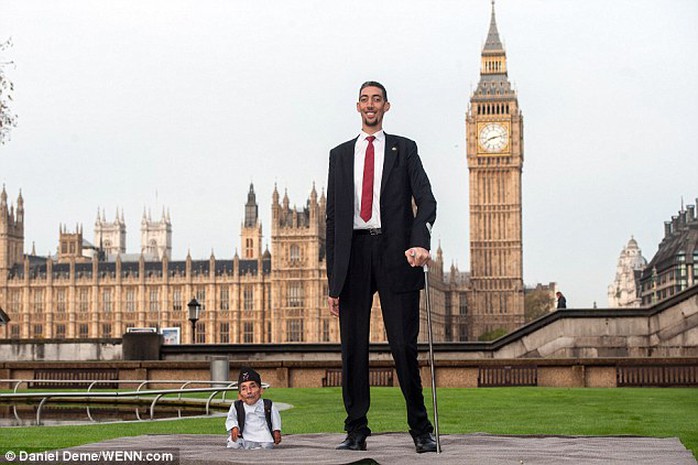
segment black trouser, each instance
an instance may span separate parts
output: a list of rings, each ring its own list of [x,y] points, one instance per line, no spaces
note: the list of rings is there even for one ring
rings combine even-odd
[[[350,433],[371,434],[367,424],[367,414],[370,404],[369,379],[368,375],[369,363],[368,351],[371,307],[374,293],[378,291],[380,297],[383,319],[402,392],[406,402],[408,426],[413,437],[433,430],[425,407],[417,356],[417,338],[419,330],[419,291],[394,293],[387,284],[381,258],[383,236],[359,235],[355,234],[352,240],[352,247],[348,273],[340,298],[340,328],[343,366],[342,375],[343,398],[347,415],[345,422],[345,430]]]

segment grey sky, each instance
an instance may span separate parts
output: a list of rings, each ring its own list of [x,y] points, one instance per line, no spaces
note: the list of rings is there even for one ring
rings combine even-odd
[[[54,1],[0,0],[0,41],[11,36],[15,45],[5,55],[16,64],[6,72],[15,83],[15,107],[20,119],[9,143],[0,147],[0,177],[13,201],[21,187],[26,209],[25,250],[35,242],[38,254],[56,251],[59,223],[83,223],[86,238],[92,242],[97,207],[105,208],[111,221],[117,207],[126,210],[128,252],[139,251],[140,219],[145,206],[158,216],[163,205],[170,208],[173,224],[173,259],[183,259],[189,248],[194,258],[208,258],[212,248],[218,258],[231,258],[238,243],[249,182],[255,184],[266,239],[269,243],[271,195],[275,181],[298,207],[304,204],[313,184],[325,187],[328,149],[356,135],[361,125],[354,107],[360,82],[377,79],[387,86],[392,107],[385,120],[386,131],[415,138],[440,206],[433,235],[440,240],[448,266],[454,260],[461,270],[469,270],[468,187],[464,123],[470,92],[479,79],[480,50],[489,27],[490,1],[328,1]],[[698,4],[695,0],[649,1],[499,0],[496,5],[498,28],[507,50],[510,80],[515,84],[524,116],[523,226],[525,283],[558,281],[572,307],[606,306],[606,287],[612,281],[619,252],[633,234],[649,260],[663,235],[662,223],[679,209],[682,195],[691,204],[698,195],[695,139],[698,102]]]

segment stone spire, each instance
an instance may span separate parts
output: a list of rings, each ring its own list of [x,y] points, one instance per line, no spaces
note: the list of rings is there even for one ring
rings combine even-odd
[[[310,201],[311,205],[317,203],[317,193],[315,183],[315,181],[313,181],[312,188],[310,195]]]
[[[492,10],[489,30],[486,41],[481,53],[481,61],[480,80],[477,88],[474,93],[474,97],[482,97],[489,100],[493,98],[503,97],[507,99],[515,97],[515,93],[508,79],[506,53],[499,36],[496,21],[494,5],[494,1],[492,1]],[[499,112],[492,113],[492,108],[489,108],[490,112],[485,114],[502,114],[501,107]]]
[[[256,200],[256,196],[253,185],[251,182],[250,187],[248,194],[247,202],[245,205],[245,214],[244,227],[253,227],[257,224],[258,220],[258,206]]]
[[[502,51],[504,50],[503,46],[499,37],[498,31],[496,23],[495,13],[494,0],[492,0],[492,6],[490,26],[486,42],[484,46],[483,50],[494,51]]]
[[[16,218],[17,222],[19,223],[23,223],[24,217],[24,202],[21,189],[20,188],[17,201]]]
[[[0,206],[2,206],[5,210],[7,207],[7,195],[4,183],[3,185],[2,191],[0,194]]]

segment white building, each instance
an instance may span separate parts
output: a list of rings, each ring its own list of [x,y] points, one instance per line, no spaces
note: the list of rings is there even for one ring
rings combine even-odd
[[[610,308],[619,307],[639,307],[641,302],[640,289],[640,278],[643,270],[647,265],[646,259],[642,256],[641,251],[635,239],[632,236],[627,245],[621,252],[618,263],[614,281],[608,287],[608,303]]]
[[[126,225],[124,219],[123,208],[120,214],[117,208],[114,222],[107,222],[103,208],[101,214],[98,208],[97,218],[95,224],[94,245],[103,251],[109,256],[113,256],[126,253]]]

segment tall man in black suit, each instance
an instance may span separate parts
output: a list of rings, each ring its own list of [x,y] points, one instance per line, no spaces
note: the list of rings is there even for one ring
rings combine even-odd
[[[388,134],[382,131],[383,116],[390,108],[385,87],[378,82],[368,81],[361,86],[357,110],[362,116],[362,134],[331,150],[329,164],[326,241],[330,313],[339,317],[342,348],[342,390],[347,417],[345,421],[346,438],[337,449],[366,450],[366,437],[371,434],[366,416],[370,405],[368,348],[371,305],[375,291],[379,292],[384,322],[402,392],[406,402],[408,424],[418,453],[437,451],[425,405],[417,357],[417,338],[419,330],[419,292],[424,286],[423,265],[429,261],[430,228],[436,217],[436,202],[413,140]]]

